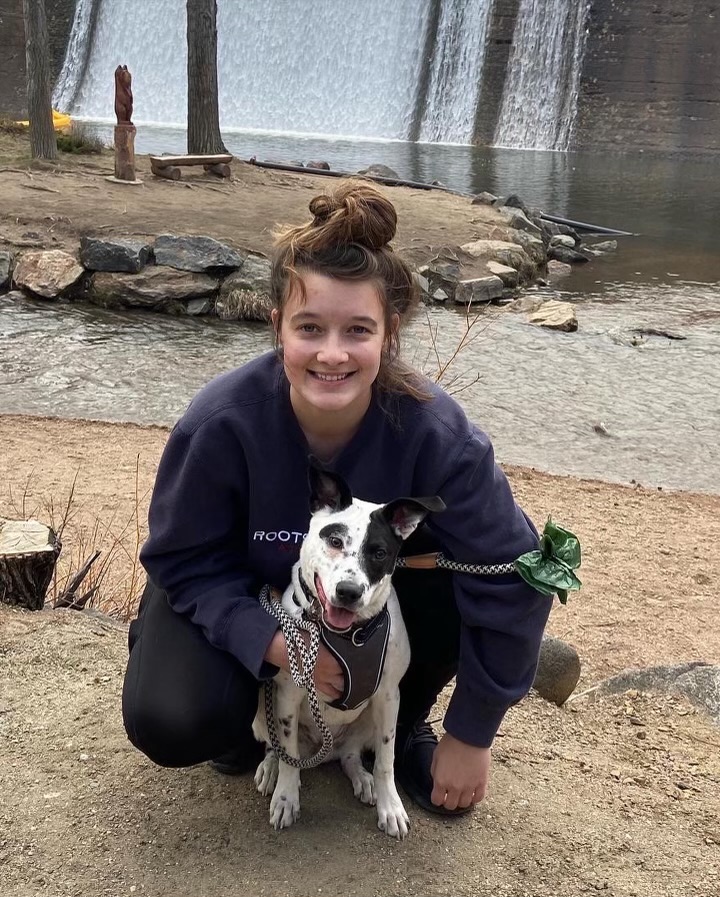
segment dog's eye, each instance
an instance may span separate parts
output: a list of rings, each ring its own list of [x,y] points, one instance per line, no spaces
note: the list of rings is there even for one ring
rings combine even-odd
[[[381,561],[386,559],[388,553],[385,548],[378,548],[373,552],[373,556],[375,560]]]
[[[328,538],[328,543],[331,548],[338,550],[343,550],[343,544],[342,539],[336,536],[332,536]]]

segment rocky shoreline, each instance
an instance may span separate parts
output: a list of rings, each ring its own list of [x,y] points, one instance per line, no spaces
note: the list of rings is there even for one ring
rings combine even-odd
[[[190,197],[163,216],[162,227],[153,232],[138,220],[135,227],[109,226],[101,215],[81,228],[69,228],[62,246],[48,245],[39,229],[4,233],[0,215],[0,298],[11,301],[28,297],[55,302],[86,302],[105,308],[139,308],[175,315],[209,315],[228,320],[267,321],[270,313],[269,292],[270,265],[267,232],[253,234],[249,228],[228,240],[211,228],[177,232],[177,221],[195,218]],[[388,193],[395,202],[401,192],[411,204],[421,197],[438,230],[446,230],[447,203],[452,201],[454,217],[461,208],[466,224],[457,221],[455,238],[439,241],[436,237],[409,253],[424,302],[435,305],[475,307],[490,303],[528,314],[531,324],[572,332],[579,327],[573,306],[547,297],[522,298],[523,291],[534,284],[547,285],[569,274],[573,267],[617,247],[616,240],[587,245],[574,229],[545,219],[541,210],[529,208],[518,196],[497,197],[485,192],[473,197],[393,186]],[[292,186],[296,191],[333,187],[311,170],[301,175],[263,171],[235,160],[233,183],[243,188],[249,178],[259,176],[264,188]],[[211,185],[212,177],[187,178],[180,187],[230,193],[229,189]],[[118,190],[127,194],[137,188],[96,183],[92,189],[102,190],[110,207]],[[176,186],[152,177],[141,189],[166,193]],[[62,194],[48,173],[45,185],[19,183],[21,187]],[[53,171],[62,178],[74,172]],[[372,167],[362,173],[372,175]]]

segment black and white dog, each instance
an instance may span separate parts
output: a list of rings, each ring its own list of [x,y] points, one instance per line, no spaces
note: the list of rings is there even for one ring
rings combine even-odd
[[[364,804],[377,805],[378,827],[395,838],[405,838],[410,823],[394,782],[394,743],[399,704],[399,683],[409,664],[410,647],[391,578],[401,544],[430,513],[445,509],[441,498],[400,498],[382,506],[353,498],[341,477],[312,466],[310,472],[312,518],[288,587],[282,598],[282,607],[296,621],[304,615],[321,619],[321,640],[336,657],[345,673],[345,692],[337,701],[319,693],[322,715],[333,735],[333,749],[323,762],[337,758],[352,783],[354,793]],[[310,712],[306,690],[295,685],[290,675],[281,670],[276,677],[275,714],[279,746],[294,758],[314,755],[322,740]],[[256,773],[255,782],[261,795],[271,794],[270,823],[278,830],[289,826],[299,817],[300,770],[281,760],[270,746]],[[258,710],[253,726],[255,737],[270,745],[262,688]],[[367,749],[375,752],[373,775],[362,766],[361,753]]]

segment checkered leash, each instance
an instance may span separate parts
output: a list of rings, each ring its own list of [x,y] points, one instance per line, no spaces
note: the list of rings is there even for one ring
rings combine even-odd
[[[433,566],[459,573],[486,575],[492,575],[507,574],[515,572],[516,568],[514,563],[492,564],[485,565],[461,563],[450,560],[444,557],[443,553],[438,553],[433,556]],[[412,561],[413,557],[398,557],[396,563],[396,567],[410,569],[413,565],[408,565],[406,561]]]
[[[273,600],[269,586],[264,586],[260,594],[260,603],[264,610],[279,621],[287,646],[291,677],[295,685],[306,690],[308,702],[314,721],[322,737],[322,746],[315,755],[304,759],[291,756],[280,744],[277,732],[277,719],[275,709],[276,683],[271,680],[263,683],[266,721],[271,745],[279,759],[295,768],[305,769],[317,766],[325,760],[333,746],[332,734],[323,717],[313,677],[320,643],[320,624],[304,617],[296,621],[289,616],[278,600]],[[309,646],[302,635],[303,630],[310,634]]]

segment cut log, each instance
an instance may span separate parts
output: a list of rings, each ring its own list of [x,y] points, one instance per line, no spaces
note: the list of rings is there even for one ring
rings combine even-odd
[[[120,180],[133,182],[136,180],[134,143],[136,128],[130,124],[125,123],[116,126],[114,130],[115,164],[115,177]]]
[[[181,172],[180,168],[173,166],[164,166],[160,167],[156,166],[155,162],[151,162],[151,169],[153,174],[157,176],[173,180],[179,180],[181,177]]]
[[[48,587],[51,581],[61,547],[61,543],[51,528],[35,520],[8,520],[0,517],[0,602],[33,610],[42,609]]]
[[[168,166],[185,165],[210,165],[222,163],[230,163],[233,158],[232,154],[219,153],[221,154],[191,155],[165,155],[161,156],[151,155],[150,158],[152,165],[161,168]]]
[[[231,170],[229,165],[225,163],[218,163],[210,165],[207,164],[203,166],[205,171],[222,178],[229,178],[231,175]]]

